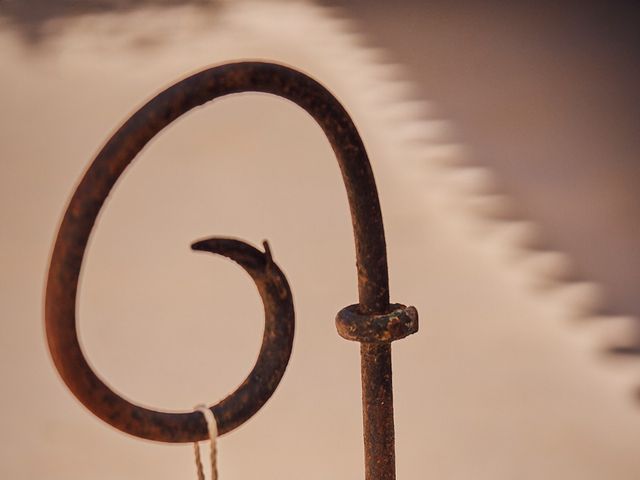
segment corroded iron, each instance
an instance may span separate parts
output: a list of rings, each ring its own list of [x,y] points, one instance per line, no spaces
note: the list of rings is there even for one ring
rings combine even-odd
[[[360,313],[358,304],[353,304],[339,311],[336,317],[336,326],[339,334],[345,339],[365,343],[386,343],[401,339],[418,331],[418,315],[415,307],[409,307],[399,304],[390,304],[388,313],[376,314],[364,314]]]
[[[207,437],[206,423],[198,412],[170,413],[150,410],[125,400],[102,381],[87,363],[78,343],[75,313],[79,276],[88,240],[101,208],[116,181],[145,145],[164,128],[189,110],[222,96],[250,91],[268,93],[288,99],[306,110],[318,123],[328,138],[337,158],[349,200],[356,248],[359,303],[342,310],[336,321],[341,335],[361,342],[361,355],[366,479],[371,480],[391,480],[395,478],[395,464],[390,342],[417,331],[417,313],[414,308],[389,303],[387,259],[383,224],[374,177],[363,143],[348,113],[330,92],[310,77],[285,66],[256,62],[242,62],[210,68],[180,81],[155,97],[129,118],[100,151],[80,182],[65,212],[53,251],[46,290],[45,315],[47,338],[54,363],[64,381],[77,398],[100,419],[131,435],[163,442],[194,442]],[[227,256],[242,266],[254,279],[264,303],[265,313],[265,331],[262,348],[253,370],[238,390],[212,407],[221,434],[227,433],[249,418],[266,402],[277,386],[289,360],[294,327],[293,308],[286,278],[274,262],[266,245],[264,253],[238,240],[213,238],[195,243],[193,248]]]

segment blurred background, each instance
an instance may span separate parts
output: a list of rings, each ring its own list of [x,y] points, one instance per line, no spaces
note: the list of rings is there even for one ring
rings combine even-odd
[[[340,98],[362,132],[378,182],[388,238],[393,301],[416,305],[421,315],[421,332],[394,345],[398,477],[632,479],[638,469],[640,304],[634,290],[640,275],[638,168],[640,113],[640,10],[631,2],[520,2],[234,1],[4,1],[0,1],[2,205],[2,303],[6,310],[0,325],[3,427],[0,471],[9,478],[124,478],[194,476],[191,447],[160,445],[128,437],[95,420],[66,390],[48,359],[42,324],[42,298],[50,250],[65,204],[83,170],[108,135],[148,98],[180,78],[211,65],[244,58],[265,59],[294,66],[319,80]],[[82,344],[96,370],[129,399],[161,409],[184,410],[222,398],[246,376],[260,347],[262,308],[250,280],[233,263],[188,251],[192,240],[211,235],[237,236],[257,245],[266,237],[292,287],[297,311],[297,337],[289,368],[275,396],[250,422],[220,440],[221,477],[306,478],[363,478],[358,347],[337,337],[333,324],[334,313],[357,298],[354,256],[346,198],[331,150],[314,122],[287,102],[260,94],[225,99],[180,119],[146,149],[116,187],[94,231],[84,268],[78,309]]]

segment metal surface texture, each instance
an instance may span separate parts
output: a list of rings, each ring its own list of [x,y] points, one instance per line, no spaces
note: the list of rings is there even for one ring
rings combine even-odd
[[[385,343],[401,339],[418,331],[418,315],[415,307],[409,307],[399,304],[391,304],[389,312],[381,314],[360,314],[359,305],[355,304],[341,310],[336,317],[336,325],[338,332],[343,338],[364,343]]]
[[[67,386],[86,407],[102,420],[131,435],[162,442],[190,442],[202,440],[207,436],[206,424],[198,412],[172,413],[150,410],[125,400],[108,386],[90,367],[80,347],[76,327],[76,299],[81,268],[88,240],[101,208],[118,178],[148,142],[171,122],[190,110],[222,96],[244,92],[262,92],[286,98],[306,110],[318,123],[329,140],[339,163],[350,206],[357,258],[359,304],[345,308],[335,321],[342,336],[361,342],[366,478],[370,480],[390,480],[395,478],[395,464],[390,342],[417,331],[417,311],[413,308],[389,303],[387,256],[381,212],[373,173],[362,141],[349,115],[329,91],[310,77],[285,66],[256,62],[242,62],[213,67],[182,80],[156,96],[129,118],[100,151],[80,182],[65,212],[53,250],[47,284],[45,304],[45,319],[48,344],[55,365]],[[227,433],[249,418],[265,403],[279,383],[290,355],[294,328],[294,317],[290,291],[285,277],[273,261],[266,245],[264,253],[238,240],[213,238],[195,243],[192,248],[227,256],[242,266],[254,279],[264,303],[265,329],[262,348],[253,370],[239,389],[212,408],[221,434]]]

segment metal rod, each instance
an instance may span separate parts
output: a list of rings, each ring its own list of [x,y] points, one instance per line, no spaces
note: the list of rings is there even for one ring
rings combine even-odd
[[[361,374],[362,380],[365,459],[365,478],[373,480],[395,480],[395,443],[393,409],[391,350],[391,343],[361,343]]]
[[[310,77],[285,66],[258,62],[242,62],[213,67],[184,79],[159,94],[130,117],[113,135],[98,154],[80,182],[66,210],[53,251],[46,290],[45,317],[49,348],[55,365],[68,387],[85,406],[101,419],[129,434],[163,442],[190,442],[204,439],[207,427],[201,416],[195,412],[171,413],[151,410],[127,401],[114,391],[91,369],[78,343],[76,327],[76,299],[80,272],[88,240],[101,208],[116,181],[145,145],[171,122],[192,109],[222,96],[252,91],[276,95],[292,101],[308,112],[322,128],[336,155],[348,196],[355,239],[358,280],[359,304],[347,307],[337,314],[336,322],[339,333],[346,338],[361,341],[366,474],[367,480],[393,480],[395,475],[390,343],[418,330],[416,309],[398,304],[390,305],[386,249],[382,217],[373,173],[362,141],[354,124],[344,108],[328,90]],[[256,412],[276,388],[281,375],[278,369],[288,363],[287,335],[274,333],[281,336],[277,374],[261,354],[255,367],[265,374],[247,377],[247,392],[263,392],[258,395],[230,396],[212,408],[221,434],[230,431]],[[231,252],[254,265],[252,275],[259,286],[269,284],[269,288],[260,290],[265,304],[265,314],[288,315],[286,306],[279,305],[274,292],[287,281],[272,261],[268,249],[264,254],[243,243],[233,244],[210,241],[197,243],[196,248]]]

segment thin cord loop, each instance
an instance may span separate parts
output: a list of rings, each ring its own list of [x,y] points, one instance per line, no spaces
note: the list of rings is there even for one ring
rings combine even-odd
[[[218,480],[217,463],[217,447],[216,442],[218,434],[217,422],[211,410],[206,405],[199,405],[194,409],[203,414],[206,421],[209,434],[210,446],[210,454],[211,480]],[[198,442],[194,442],[194,450],[197,473],[197,480],[205,480],[204,470],[201,458],[199,444]]]

